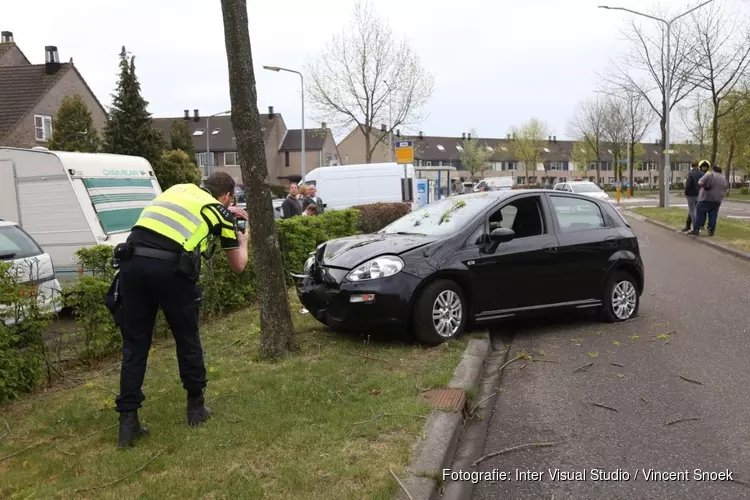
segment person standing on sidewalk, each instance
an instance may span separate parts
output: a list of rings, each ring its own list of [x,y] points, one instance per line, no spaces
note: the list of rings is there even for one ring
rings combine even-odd
[[[699,181],[703,175],[703,172],[699,168],[705,164],[709,164],[708,160],[703,160],[699,163],[694,161],[691,166],[691,170],[687,175],[684,192],[688,206],[688,214],[685,227],[682,232],[688,232],[694,229],[699,229],[699,227],[695,225],[697,215],[696,214],[696,208],[700,191]]]
[[[715,232],[720,205],[728,191],[728,184],[725,178],[722,174],[722,170],[719,166],[713,165],[711,173],[704,175],[699,181],[700,188],[699,201],[696,209],[697,215],[697,219],[694,226],[695,227],[689,234],[698,235],[708,216],[708,232],[709,236],[713,236]]]

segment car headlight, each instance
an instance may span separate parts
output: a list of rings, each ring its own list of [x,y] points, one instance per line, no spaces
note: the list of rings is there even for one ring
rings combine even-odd
[[[315,256],[310,256],[305,262],[303,268],[303,274],[309,275],[310,274],[315,260]]]
[[[404,266],[404,262],[397,256],[381,256],[366,262],[353,270],[347,275],[347,279],[351,281],[360,281],[376,279],[391,276],[396,274],[402,270]]]

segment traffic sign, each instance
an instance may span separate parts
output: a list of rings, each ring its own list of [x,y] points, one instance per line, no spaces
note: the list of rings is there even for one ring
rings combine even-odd
[[[664,150],[664,154],[675,154],[675,150],[673,149],[666,149],[668,150]]]
[[[397,141],[395,144],[395,150],[397,162],[399,164],[411,164],[414,162],[414,158],[413,141],[409,140],[405,141]]]

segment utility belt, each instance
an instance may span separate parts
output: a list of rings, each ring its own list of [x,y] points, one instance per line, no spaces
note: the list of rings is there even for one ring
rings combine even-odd
[[[119,268],[121,262],[130,260],[133,256],[137,256],[160,260],[173,264],[175,272],[187,276],[192,282],[197,282],[199,278],[201,269],[201,254],[198,248],[191,252],[184,251],[179,253],[145,247],[135,246],[127,242],[115,246],[113,253],[112,264],[115,269]]]

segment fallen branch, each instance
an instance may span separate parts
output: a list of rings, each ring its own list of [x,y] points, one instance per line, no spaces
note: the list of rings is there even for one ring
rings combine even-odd
[[[118,393],[110,389],[97,385],[90,385],[89,387],[96,389],[97,389],[108,392],[112,394],[116,397],[118,396]]]
[[[91,491],[111,486],[117,484],[134,475],[142,471],[162,454],[164,450],[160,451],[145,463],[144,465],[128,474],[116,480],[86,488],[75,490],[76,493]]]
[[[475,410],[484,402],[498,394],[498,392],[494,392],[494,393],[478,402],[470,411],[469,414],[474,414]]]
[[[669,426],[679,423],[683,422],[692,421],[698,421],[702,419],[699,417],[684,417],[686,418],[682,418],[670,421],[667,422],[666,425]]]
[[[528,364],[529,363],[525,363],[519,367],[518,371],[523,370]]]
[[[505,363],[499,368],[498,372],[502,372],[503,369],[510,364],[514,362],[525,358],[525,356],[523,355],[519,355],[514,358],[510,360]]]
[[[627,320],[623,321],[623,323],[635,321],[637,321],[644,318],[642,317],[644,316],[636,316],[635,318],[631,318]]]
[[[643,397],[641,397],[641,400],[646,403],[648,403],[646,404],[650,403],[650,401]]]
[[[222,346],[222,350],[228,349],[228,348],[238,344],[244,341],[244,339],[240,338],[223,347]]]
[[[495,452],[490,453],[481,457],[472,463],[471,466],[474,467],[483,461],[496,456],[523,449],[539,447],[540,448],[545,447],[549,447],[557,445],[562,442],[537,442],[535,443],[524,444],[508,448]]]
[[[76,454],[62,449],[59,447],[55,445],[54,448],[58,451],[66,455],[71,456],[76,456]]]
[[[97,431],[95,431],[75,441],[76,444],[102,432],[119,426],[119,423],[116,423]]]
[[[8,435],[12,435],[12,432],[8,423],[7,420],[3,419],[4,424]]]
[[[389,470],[391,474],[396,480],[401,488],[406,494],[409,499],[409,500],[413,500],[413,498],[404,485],[392,469],[389,469]]]
[[[591,405],[605,409],[607,409],[611,411],[617,412],[619,411],[615,408],[605,405],[593,402],[592,401]]]
[[[590,362],[580,366],[573,371],[573,373],[575,373],[586,370],[594,365],[594,362]]]
[[[612,362],[611,365],[619,367],[624,368],[624,365],[619,363]]]
[[[360,425],[373,422],[383,417],[388,416],[407,416],[415,418],[427,418],[427,415],[404,414],[400,413],[382,413],[370,419],[363,421],[353,423],[352,425]]]
[[[703,385],[703,383],[697,380],[691,379],[686,377],[682,375],[679,375],[679,378],[690,383],[692,383],[698,385]]]
[[[40,441],[38,442],[18,451],[2,457],[0,457],[0,462],[1,462],[7,459],[14,457],[23,453],[29,450],[38,446],[46,443],[46,441]]]
[[[533,358],[535,359],[531,359],[532,362],[539,362],[552,363],[559,364],[559,362],[555,360],[539,359]]]
[[[415,384],[415,388],[420,392],[426,392],[434,388],[432,387],[434,386],[430,386],[427,388],[421,388],[418,384]]]

